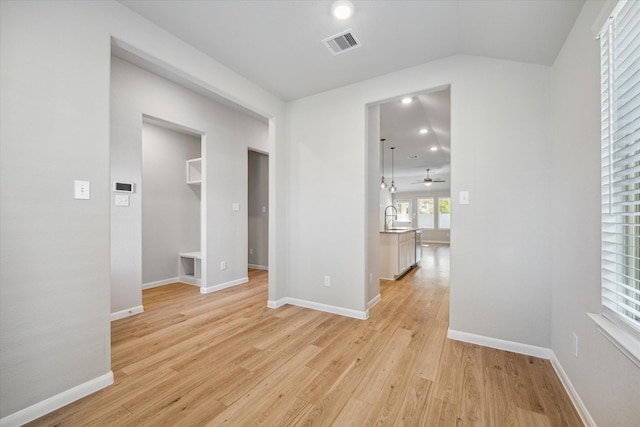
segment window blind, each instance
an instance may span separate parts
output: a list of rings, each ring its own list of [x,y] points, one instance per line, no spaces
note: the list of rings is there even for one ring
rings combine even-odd
[[[640,334],[640,1],[620,1],[600,35],[601,52],[602,144],[601,158],[602,186],[602,301],[604,315]]]

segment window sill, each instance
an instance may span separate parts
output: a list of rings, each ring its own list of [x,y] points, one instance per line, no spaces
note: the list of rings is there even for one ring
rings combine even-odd
[[[593,313],[587,313],[590,318],[596,323],[599,331],[628,358],[637,366],[640,367],[640,341],[623,330],[601,314]]]

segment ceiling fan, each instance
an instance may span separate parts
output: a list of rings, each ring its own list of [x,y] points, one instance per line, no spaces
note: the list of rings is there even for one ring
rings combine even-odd
[[[445,180],[438,178],[430,178],[429,174],[430,170],[431,169],[426,169],[427,173],[427,177],[425,179],[414,182],[411,184],[423,184],[427,186],[429,186],[433,184],[433,183],[437,183],[446,182]]]

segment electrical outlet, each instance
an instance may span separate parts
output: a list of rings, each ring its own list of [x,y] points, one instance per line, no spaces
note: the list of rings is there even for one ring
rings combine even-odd
[[[226,261],[221,261],[220,265],[220,269],[223,270],[225,270],[227,268],[227,264]]]
[[[574,354],[577,359],[579,356],[579,339],[576,333],[573,333],[573,344]]]
[[[249,254],[252,255],[253,253],[253,249],[251,248],[249,248]]]
[[[324,276],[324,286],[326,287],[330,287],[331,285],[331,280],[330,276]]]

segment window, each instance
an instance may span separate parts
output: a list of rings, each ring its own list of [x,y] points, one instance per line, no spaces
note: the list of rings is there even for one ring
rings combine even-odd
[[[601,156],[602,196],[602,297],[603,315],[616,323],[617,327],[640,338],[640,1],[620,1],[608,23],[600,34],[601,54],[602,146]]]
[[[438,198],[438,229],[450,229],[451,204],[451,198]]]
[[[411,222],[411,200],[395,200],[395,206],[397,210],[397,222]]]
[[[418,228],[434,229],[435,225],[434,208],[434,198],[426,198],[417,200],[418,208]]]

